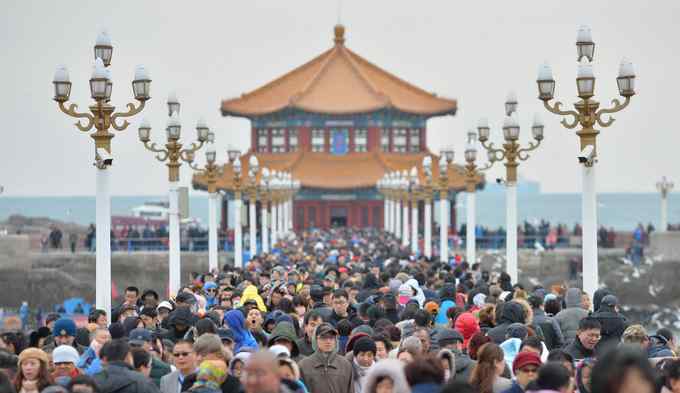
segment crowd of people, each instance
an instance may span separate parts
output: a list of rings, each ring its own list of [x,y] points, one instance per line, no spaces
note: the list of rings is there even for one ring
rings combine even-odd
[[[489,272],[477,264],[460,263],[449,264],[411,256],[398,240],[381,231],[343,228],[292,235],[279,242],[271,254],[255,256],[243,270],[227,265],[222,270],[188,277],[185,286],[172,298],[163,298],[156,290],[127,287],[123,301],[110,312],[96,309],[89,314],[87,325],[78,327],[72,318],[50,313],[41,327],[29,333],[7,332],[0,335],[0,393],[241,393],[292,393],[496,393],[549,392],[572,393],[680,393],[680,361],[675,358],[676,337],[667,328],[651,333],[620,314],[618,297],[603,287],[591,298],[578,288],[526,287],[512,282],[506,272]]]

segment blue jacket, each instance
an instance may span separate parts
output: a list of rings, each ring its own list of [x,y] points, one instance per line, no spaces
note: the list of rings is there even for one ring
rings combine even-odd
[[[441,304],[437,315],[435,319],[435,325],[444,325],[448,326],[447,311],[452,307],[456,308],[456,303],[452,300],[444,300]]]
[[[257,350],[258,346],[257,342],[252,334],[245,326],[245,318],[243,314],[240,310],[236,309],[237,310],[232,310],[226,313],[224,319],[227,324],[234,334],[234,341],[235,345],[234,349],[234,353],[240,352],[241,348],[248,347]]]

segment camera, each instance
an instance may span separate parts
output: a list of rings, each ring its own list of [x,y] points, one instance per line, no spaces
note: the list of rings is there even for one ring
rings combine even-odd
[[[111,154],[106,149],[102,148],[96,148],[96,153],[95,158],[96,162],[98,165],[107,166],[111,166],[113,162],[113,158]]]
[[[594,146],[592,145],[586,145],[578,155],[578,159],[579,163],[584,164],[588,166],[592,165],[594,161],[595,151]]]

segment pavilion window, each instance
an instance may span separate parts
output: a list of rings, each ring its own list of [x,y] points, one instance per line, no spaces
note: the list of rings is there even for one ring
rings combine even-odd
[[[312,152],[324,152],[325,150],[325,130],[323,129],[315,129],[313,130],[312,131]]]
[[[285,129],[273,129],[272,132],[272,144],[271,149],[272,153],[283,153],[286,151],[285,140]]]
[[[367,146],[368,132],[366,129],[358,129],[354,131],[354,148],[355,152],[367,152],[368,150]]]
[[[381,132],[381,150],[384,152],[390,152],[390,130],[388,129],[382,129]]]
[[[420,129],[410,129],[409,132],[409,151],[415,153],[420,152],[421,148],[420,143]]]
[[[294,152],[298,150],[299,139],[298,136],[298,131],[296,130],[288,130],[288,151],[290,152]]]
[[[269,130],[265,129],[258,129],[257,132],[257,151],[263,153],[269,152]]]
[[[407,129],[395,129],[393,132],[393,151],[397,153],[407,153]]]

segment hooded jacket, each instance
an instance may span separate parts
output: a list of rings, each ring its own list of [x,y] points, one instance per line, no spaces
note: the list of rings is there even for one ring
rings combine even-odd
[[[298,358],[300,354],[300,351],[297,344],[297,338],[295,334],[294,326],[290,323],[285,321],[281,321],[276,325],[271,334],[269,338],[267,346],[269,347],[273,345],[279,339],[285,339],[291,342],[293,347],[291,353],[291,358]]]
[[[133,370],[131,366],[124,362],[115,361],[110,363],[104,370],[94,376],[94,381],[98,384],[100,393],[160,393],[158,387],[153,383],[151,379],[144,377],[144,375]]]
[[[525,314],[522,305],[516,302],[511,301],[504,304],[501,313],[501,315],[497,323],[497,326],[488,331],[487,334],[496,344],[502,344],[506,339],[506,333],[507,329],[511,324],[516,323],[525,324]]]
[[[623,333],[629,324],[626,318],[615,310],[615,306],[611,306],[607,304],[600,304],[599,310],[590,316],[601,324],[601,338],[597,345],[596,349],[602,353],[606,349],[618,345]]]
[[[553,317],[558,324],[563,335],[564,343],[569,343],[575,339],[579,323],[582,319],[588,316],[588,311],[581,307],[581,290],[577,288],[569,288],[565,296],[566,308],[562,310]]]
[[[420,308],[422,309],[424,305],[426,299],[424,293],[416,279],[410,279],[404,283],[408,285],[411,287],[416,291],[416,295],[415,295],[411,298],[417,300]]]
[[[354,393],[353,382],[352,376],[353,372],[351,363],[346,359],[335,351],[329,354],[325,354],[317,350],[310,356],[305,358],[299,362],[299,366],[302,380],[310,392],[319,393]]]
[[[455,355],[455,375],[454,380],[460,382],[469,382],[470,377],[473,370],[477,363],[477,362],[473,360],[465,353],[455,350],[457,351],[452,351]]]
[[[259,294],[257,288],[253,285],[248,285],[244,290],[241,299],[241,304],[245,304],[249,300],[255,300],[258,308],[262,312],[268,312],[264,302],[262,298]]]
[[[441,349],[437,354],[437,358],[444,360],[448,360],[449,368],[444,370],[447,375],[445,375],[445,383],[449,381],[454,381],[456,374],[456,363],[455,354],[451,350],[445,349]]]
[[[225,314],[225,321],[234,334],[234,344],[235,342],[234,352],[236,353],[240,352],[241,348],[248,347],[255,349],[258,349],[258,344],[250,331],[245,326],[245,318],[242,312],[238,310],[231,310]]]
[[[563,349],[564,351],[572,356],[574,360],[577,360],[594,357],[595,352],[594,350],[590,350],[584,347],[577,336],[572,342]]]
[[[560,348],[564,345],[564,337],[558,322],[554,318],[550,317],[540,308],[533,309],[533,324],[538,325],[542,331],[546,345],[549,350]]]
[[[195,318],[190,309],[185,307],[181,307],[171,312],[167,319],[168,321],[167,325],[168,329],[164,336],[174,342],[178,340],[183,338],[190,327],[194,325],[195,321]],[[187,327],[187,330],[183,331],[179,331],[175,328],[178,323]]]
[[[476,333],[480,331],[480,327],[477,320],[471,312],[465,312],[458,316],[455,323],[455,330],[462,334],[464,340],[463,344],[463,348],[467,348],[470,340]]]
[[[393,393],[410,393],[411,391],[404,375],[404,366],[401,361],[394,359],[384,359],[374,364],[369,370],[364,383],[364,393],[371,393],[375,392],[377,381],[379,378],[385,376],[390,378],[393,382]]]
[[[649,337],[650,341],[648,352],[648,358],[676,357],[668,344],[668,340],[664,336],[658,335],[653,335]]]
[[[445,284],[441,289],[439,294],[441,303],[439,309],[438,313],[435,319],[435,324],[442,327],[448,327],[447,311],[451,308],[456,306],[456,291],[455,287],[451,284]]]
[[[612,291],[606,288],[601,288],[597,290],[596,290],[593,295],[593,311],[595,312],[599,311],[600,305],[601,307],[601,302],[604,297],[608,295],[613,294]]]

